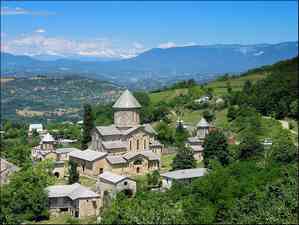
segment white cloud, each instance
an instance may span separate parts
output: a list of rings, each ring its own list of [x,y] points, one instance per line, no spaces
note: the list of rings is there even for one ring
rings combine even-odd
[[[165,42],[167,43],[162,43],[158,45],[158,47],[163,49],[176,47],[180,47],[193,46],[197,44],[194,42],[190,42],[183,44],[177,44],[173,42]]]
[[[2,15],[4,16],[21,15],[26,15],[43,16],[53,15],[56,14],[52,12],[40,11],[33,11],[23,8],[17,7],[13,8],[7,7],[1,7],[1,17]]]
[[[48,54],[52,55],[71,56],[77,55],[84,56],[90,56],[102,58],[109,58],[113,59],[122,58],[129,58],[133,57],[146,50],[143,45],[137,42],[132,43],[132,47],[128,48],[116,47],[112,41],[106,38],[97,38],[85,40],[74,40],[58,37],[52,37],[46,36],[41,32],[35,31],[33,34],[21,35],[13,39],[5,40],[2,44],[1,49],[2,51],[14,54],[21,55],[25,54],[30,55]]]
[[[136,49],[143,49],[144,47],[141,43],[137,42],[134,42],[133,45]]]
[[[165,42],[167,43],[163,43],[158,46],[160,48],[166,49],[167,48],[177,47],[177,45],[173,42]]]
[[[45,29],[40,28],[34,31],[37,33],[45,33],[46,32]]]

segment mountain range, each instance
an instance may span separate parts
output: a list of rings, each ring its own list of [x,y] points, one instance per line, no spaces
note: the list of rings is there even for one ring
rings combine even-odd
[[[95,61],[93,58],[85,60],[64,58],[62,59],[43,55],[31,57],[27,56],[14,55],[7,53],[1,52],[1,76],[25,76],[38,75],[57,75],[78,74],[85,76],[113,81],[123,85],[137,84],[141,81],[149,85],[148,81],[163,83],[171,82],[180,79],[193,78],[200,82],[204,82],[225,73],[232,73],[237,74],[247,70],[265,65],[274,63],[278,61],[294,57],[298,55],[298,41],[294,42],[286,42],[275,44],[266,44],[244,45],[235,44],[225,45],[190,46],[169,48],[165,49],[157,48],[152,49],[140,54],[133,58],[114,61]]]

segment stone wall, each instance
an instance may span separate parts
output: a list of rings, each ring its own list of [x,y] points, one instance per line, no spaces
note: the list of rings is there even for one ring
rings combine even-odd
[[[90,216],[96,216],[99,214],[99,210],[101,205],[101,199],[99,198],[90,198],[86,199],[79,199],[79,218]]]
[[[133,109],[129,111],[127,110],[121,110],[114,112],[114,124],[118,127],[130,127],[135,126],[140,124],[140,120],[139,113],[137,112],[138,111]]]

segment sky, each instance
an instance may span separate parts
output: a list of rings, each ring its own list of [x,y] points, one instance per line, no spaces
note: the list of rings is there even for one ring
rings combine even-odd
[[[167,48],[180,46],[222,44],[242,44],[275,43],[287,41],[298,41],[298,1],[268,2],[245,1],[241,2],[225,1],[217,2],[213,1],[207,2],[98,2],[90,2],[68,1],[64,2],[52,1],[26,2],[1,2],[1,51],[22,55],[37,55],[42,54],[62,56],[70,56],[75,55],[89,57],[107,58],[112,59],[133,57],[152,48]]]

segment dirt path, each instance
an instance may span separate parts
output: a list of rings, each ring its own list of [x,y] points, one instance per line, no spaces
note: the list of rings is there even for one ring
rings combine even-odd
[[[299,134],[295,131],[290,129],[289,124],[289,122],[285,120],[276,120],[279,121],[284,129],[286,129],[290,130],[290,132],[294,134]],[[274,118],[266,116],[263,116],[264,118],[269,119],[274,119]]]

